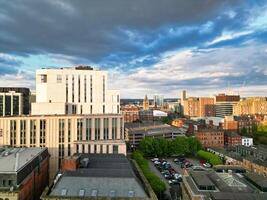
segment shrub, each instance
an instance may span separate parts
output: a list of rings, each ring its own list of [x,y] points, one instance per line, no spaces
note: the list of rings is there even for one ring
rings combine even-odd
[[[149,163],[148,162],[143,156],[141,152],[137,151],[135,151],[134,153],[133,151],[132,157],[137,163],[141,169],[144,175],[150,184],[154,192],[158,195],[166,190],[166,186],[165,184],[160,178],[150,171],[149,167]]]
[[[204,159],[210,163],[210,164],[214,165],[218,165],[223,164],[223,163],[219,156],[212,153],[201,150],[197,152],[197,154],[200,158]]]

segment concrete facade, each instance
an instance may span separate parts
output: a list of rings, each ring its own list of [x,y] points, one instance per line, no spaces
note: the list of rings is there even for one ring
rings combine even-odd
[[[0,118],[0,131],[2,132],[2,136],[0,136],[0,144],[10,145],[20,147],[47,147],[51,156],[50,161],[50,166],[51,178],[59,168],[61,159],[76,153],[107,153],[109,154],[116,153],[126,154],[126,145],[124,141],[124,127],[123,116],[119,114],[107,115],[55,115],[33,116],[8,117]]]
[[[120,95],[118,90],[108,90],[107,77],[107,71],[96,70],[87,66],[80,66],[73,68],[49,69],[41,69],[36,71],[36,102],[32,104],[32,115],[69,114],[115,114],[120,113]]]

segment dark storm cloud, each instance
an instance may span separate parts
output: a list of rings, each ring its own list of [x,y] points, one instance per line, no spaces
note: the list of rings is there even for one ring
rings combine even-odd
[[[112,53],[121,52],[133,54],[139,51],[139,47],[124,41],[124,35],[120,32],[127,29],[148,32],[158,29],[167,24],[177,24],[181,26],[202,23],[214,16],[221,10],[234,5],[239,4],[237,0],[222,1],[206,0],[199,1],[177,0],[106,0],[87,1],[83,0],[72,1],[68,0],[63,1],[49,0],[44,1],[38,0],[26,0],[22,1],[17,0],[13,1],[0,1],[0,51],[6,53],[24,55],[31,54],[54,53],[74,56],[94,61],[95,62]]]

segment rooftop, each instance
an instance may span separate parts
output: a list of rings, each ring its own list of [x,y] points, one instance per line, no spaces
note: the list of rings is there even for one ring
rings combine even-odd
[[[80,168],[75,171],[66,171],[58,180],[53,187],[49,196],[76,197],[122,197],[126,198],[137,197],[146,198],[147,194],[144,189],[140,181],[136,176],[134,172],[130,163],[124,155],[102,154],[79,154],[81,163],[84,161],[89,161],[88,164],[83,164]]]
[[[8,148],[3,147],[1,148],[0,149],[0,173],[15,173],[19,171],[28,163],[42,153],[42,152],[46,150],[46,148]]]

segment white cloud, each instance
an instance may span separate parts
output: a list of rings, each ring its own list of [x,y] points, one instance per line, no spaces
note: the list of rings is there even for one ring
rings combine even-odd
[[[254,73],[265,73],[267,69],[265,64],[266,56],[265,50],[267,46],[252,44],[254,45],[243,47],[231,47],[216,49],[209,51],[199,51],[195,49],[190,49],[171,52],[163,54],[159,62],[156,64],[149,67],[143,67],[141,66],[130,73],[117,72],[111,78],[111,87],[120,89],[123,97],[127,97],[138,98],[142,97],[146,94],[150,94],[151,96],[156,93],[171,97],[176,97],[183,88],[191,90],[196,95],[206,95],[215,94],[221,92],[227,92],[228,82],[236,93],[238,92],[244,81],[248,80],[247,85],[242,94],[243,95],[265,95],[267,87],[266,82],[258,83],[253,82],[254,77]],[[254,87],[257,89],[252,89]]]

